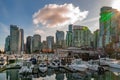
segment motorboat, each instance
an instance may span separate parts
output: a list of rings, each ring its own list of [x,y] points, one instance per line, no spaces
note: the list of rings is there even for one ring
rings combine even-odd
[[[109,63],[112,62],[116,61],[116,59],[106,58],[101,58],[99,59],[100,65],[105,65],[109,66]]]
[[[23,65],[19,71],[20,74],[31,74],[32,72],[33,67],[34,67],[30,61],[27,61],[23,62]]]
[[[88,65],[87,63],[88,69],[92,70],[97,71],[99,66],[98,62],[93,60],[89,60],[91,61],[88,61]]]
[[[71,64],[70,63],[69,68],[74,69],[72,70],[85,71],[88,69],[87,62],[85,62],[80,59],[76,59],[74,60],[73,60]]]
[[[9,55],[8,61],[10,62],[8,63],[14,63],[16,61],[16,57],[13,55]]]
[[[120,69],[120,62],[118,61],[112,61],[114,62],[110,62],[108,63],[109,67],[116,68]]]
[[[0,57],[0,68],[1,68],[6,65],[5,59],[2,57]]]
[[[48,68],[46,63],[45,62],[41,62],[39,65],[39,70],[42,72],[46,72]]]
[[[57,68],[61,66],[61,61],[57,59],[53,60],[50,62],[50,67],[53,68]]]

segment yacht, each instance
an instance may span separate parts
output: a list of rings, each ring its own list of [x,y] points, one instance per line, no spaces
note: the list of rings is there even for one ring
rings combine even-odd
[[[50,67],[53,68],[57,68],[61,66],[61,61],[57,59],[53,60],[52,60],[50,64]]]
[[[15,55],[9,55],[8,61],[10,62],[8,63],[14,63],[16,59]]]
[[[31,74],[32,72],[33,67],[34,67],[30,61],[25,61],[23,64],[23,65],[19,71],[20,74],[26,73]]]
[[[109,64],[109,67],[116,68],[120,69],[120,62],[118,61],[112,61],[114,62],[109,62],[108,66]]]
[[[0,57],[0,68],[1,68],[6,65],[6,62],[4,58],[2,57]]]
[[[99,66],[98,62],[93,60],[89,60],[91,61],[88,61],[88,65],[87,63],[88,69],[92,70],[97,71]]]
[[[87,62],[85,62],[80,59],[76,59],[74,60],[73,60],[71,64],[70,63],[69,68],[74,69],[72,70],[85,71],[88,69]]]
[[[39,70],[42,72],[46,72],[48,68],[46,63],[45,62],[41,62],[39,65]]]
[[[105,58],[101,58],[99,59],[100,65],[105,65],[109,66],[109,63],[112,62],[116,61],[116,59]]]

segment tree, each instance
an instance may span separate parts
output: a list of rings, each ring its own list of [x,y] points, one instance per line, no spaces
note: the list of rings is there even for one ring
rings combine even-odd
[[[105,48],[105,52],[110,56],[116,51],[113,49],[113,42],[112,42],[108,44],[107,44]]]

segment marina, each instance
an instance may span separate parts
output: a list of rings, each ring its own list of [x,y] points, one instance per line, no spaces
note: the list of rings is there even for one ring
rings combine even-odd
[[[62,64],[61,59],[58,59],[60,58],[56,56],[56,58],[50,58],[47,56],[48,61],[47,59],[46,61],[46,57],[45,55],[41,57],[45,59],[40,60],[40,56],[37,54],[28,55],[24,54],[25,55],[11,55],[15,57],[15,61],[10,63],[10,61],[6,62],[7,64],[2,66],[0,69],[0,75],[5,75],[0,77],[1,78],[5,77],[4,78],[3,80],[119,80],[120,76],[120,73],[119,60],[107,58],[101,58],[97,60],[94,60],[84,61],[81,59],[80,58],[76,59],[74,58],[71,62],[71,63]],[[13,79],[12,76],[11,77],[12,73],[11,72],[15,73],[14,77],[17,79]],[[8,74],[9,73],[11,74],[9,77]],[[103,61],[104,63],[106,65],[103,65]],[[51,57],[55,55],[50,56]]]

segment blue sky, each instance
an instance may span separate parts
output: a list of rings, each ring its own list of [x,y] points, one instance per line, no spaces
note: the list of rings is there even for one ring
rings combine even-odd
[[[91,31],[93,31],[99,28],[99,18],[100,8],[103,6],[112,6],[114,2],[116,5],[119,1],[120,4],[120,1],[118,0],[0,0],[0,49],[4,49],[5,39],[10,32],[9,29],[9,25],[12,24],[18,25],[19,27],[24,29],[25,37],[25,38],[29,35],[34,35],[36,33],[41,35],[43,41],[44,40],[46,39],[46,36],[52,35],[54,36],[57,29],[60,30],[67,31],[67,29],[68,23],[66,23],[62,25],[57,26],[52,23],[46,21],[50,21],[45,19],[44,20],[43,22],[47,22],[45,24],[42,23],[40,18],[42,17],[38,14],[42,14],[42,10],[41,12],[38,11],[42,9],[45,10],[46,10],[46,6],[45,8],[46,4],[48,8],[52,7],[48,4],[54,5],[52,4],[57,5],[57,8],[60,8],[60,4],[63,8],[66,6],[67,6],[68,11],[70,6],[71,5],[73,9],[81,10],[77,12],[78,16],[80,16],[85,17],[79,20],[76,18],[74,22],[73,20],[74,24],[83,25],[85,25],[89,27]],[[36,25],[33,21],[34,19],[37,20],[38,23]],[[34,13],[38,13],[37,18],[36,17],[32,17],[36,14]],[[48,25],[52,25],[56,27],[48,27]],[[43,14],[43,16],[46,16],[48,14]],[[67,22],[71,23],[71,19]],[[118,1],[116,4],[115,2],[117,1]],[[114,7],[118,7],[120,6],[116,6]],[[77,17],[75,16],[72,18]],[[58,20],[57,25],[59,22]],[[78,6],[79,8],[79,9],[77,8]],[[81,13],[81,15],[78,14]],[[70,11],[69,13],[71,13]],[[73,17],[69,17],[71,18]],[[54,22],[54,19],[53,20]]]

